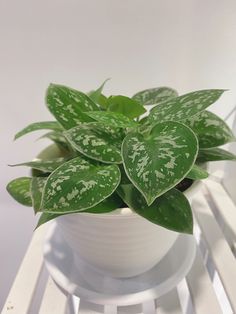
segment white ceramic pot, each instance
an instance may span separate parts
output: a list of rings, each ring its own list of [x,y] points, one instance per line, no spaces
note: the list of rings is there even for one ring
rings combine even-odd
[[[176,232],[168,230],[152,223],[133,212],[127,207],[122,209],[118,209],[112,212],[103,214],[79,213],[62,216],[56,218],[56,222],[63,236],[76,255],[77,255],[92,266],[99,272],[112,277],[131,277],[142,273],[150,269],[162,259],[172,246],[176,240],[179,234]],[[56,145],[51,145],[38,156],[43,159],[60,156],[61,152]],[[190,202],[193,196],[200,187],[200,182],[195,182],[190,188],[184,192]]]
[[[61,232],[68,244],[76,254],[85,261],[102,273],[112,277],[131,277],[142,273],[150,269],[162,259],[172,246],[178,237],[178,233],[173,231],[168,230],[152,223],[133,212],[128,208],[122,208],[109,213],[103,214],[77,213],[58,217],[56,221]],[[199,183],[194,183],[185,193],[189,198],[193,195],[198,187]]]

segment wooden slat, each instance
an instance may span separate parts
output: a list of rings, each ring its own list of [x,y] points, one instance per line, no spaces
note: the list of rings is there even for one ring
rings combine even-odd
[[[210,195],[218,209],[218,213],[221,217],[223,221],[223,231],[232,249],[235,246],[236,242],[236,207],[235,205],[221,184],[218,183],[210,180],[205,180],[205,185]]]
[[[179,298],[178,294],[177,289],[174,289],[168,293],[160,298],[158,301],[158,306],[157,313],[160,314],[168,314],[166,313],[173,314],[181,314],[183,313],[181,307]]]
[[[213,260],[223,285],[225,289],[231,305],[236,312],[236,269],[235,265],[236,265],[234,256],[228,244],[225,239],[223,234],[219,226],[216,221],[212,212],[207,202],[201,193],[197,193],[195,198],[193,202],[193,206],[194,212],[202,232],[204,238],[208,247],[209,252]]]
[[[40,309],[39,314],[54,314],[52,313],[61,314],[66,314],[67,304],[68,296],[61,292],[61,291],[56,285],[50,277],[49,277],[43,297]]]
[[[222,312],[219,304],[209,276],[207,270],[204,265],[203,260],[200,253],[198,249],[197,250],[196,257],[192,267],[187,277],[187,281],[194,308],[196,314],[208,313],[221,314]]]
[[[43,268],[42,243],[43,236],[45,231],[45,227],[43,226],[35,231],[27,251],[19,269],[5,304],[2,311],[2,314],[10,314],[28,313],[33,298],[36,290],[38,281]]]

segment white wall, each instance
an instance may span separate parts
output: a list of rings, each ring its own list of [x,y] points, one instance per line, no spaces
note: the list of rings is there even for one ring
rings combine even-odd
[[[182,93],[192,89],[213,88],[227,88],[231,90],[213,107],[214,111],[224,116],[235,103],[236,93],[235,83],[236,73],[236,1],[208,0],[201,1],[180,0],[176,1],[164,0],[43,0],[39,1],[33,0],[0,0],[0,113],[1,163],[0,189],[1,201],[0,238],[0,307],[11,284],[34,228],[35,220],[31,209],[22,207],[11,200],[5,191],[6,182],[14,177],[27,174],[27,169],[7,168],[6,164],[29,160],[41,149],[45,143],[35,142],[36,133],[12,143],[13,136],[16,131],[33,121],[47,120],[51,118],[44,105],[44,93],[49,82],[58,82],[86,91],[98,86],[105,78],[112,77],[106,88],[106,92],[131,95],[140,89],[162,85],[168,85],[176,88]]]

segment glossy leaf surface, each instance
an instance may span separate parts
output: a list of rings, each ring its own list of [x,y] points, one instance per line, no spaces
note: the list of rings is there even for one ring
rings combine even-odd
[[[139,133],[131,133],[127,135],[123,142],[122,149],[122,154],[125,170],[130,180],[144,196],[149,205],[159,196],[173,187],[183,179],[193,166],[198,152],[198,143],[195,135],[190,128],[182,124],[171,121],[156,124],[152,129],[149,135],[145,136]]]
[[[133,209],[136,213],[155,224],[156,224],[168,229],[179,232],[192,234],[193,230],[193,220],[191,208],[189,203],[187,199],[182,192],[175,189],[172,189],[156,199],[150,206],[147,205],[145,199],[141,194],[134,186],[130,184],[131,185],[121,185],[118,190],[120,195],[128,206]]]
[[[175,121],[179,121],[187,119],[202,111],[208,107],[217,100],[218,100],[224,91],[224,90],[213,89],[211,90],[202,90],[189,93],[163,102],[153,108],[150,113],[149,120],[152,123],[156,123],[158,122],[171,120]]]
[[[86,123],[64,132],[65,135],[70,144],[78,151],[88,157],[96,160],[108,163],[122,163],[121,153],[121,149],[122,137],[119,129],[108,126],[98,123]]]
[[[213,113],[208,111],[203,111],[200,113],[195,115],[189,119],[185,120],[184,123],[191,127],[194,132],[197,136],[199,141],[199,148],[208,148],[220,146],[232,141],[236,140],[235,139],[234,135],[231,130],[225,122],[219,117]]]
[[[54,213],[66,213],[82,210],[93,207],[105,199],[113,193],[117,187],[120,181],[120,172],[118,166],[116,165],[92,164],[86,160],[80,157],[77,157],[64,164],[53,172],[48,178],[44,191],[42,206],[44,211]]]
[[[177,91],[169,87],[156,87],[158,88],[153,88],[144,90],[137,93],[132,97],[134,99],[140,103],[146,106],[158,104],[161,102],[178,96],[178,95]]]
[[[81,122],[88,122],[92,120],[91,118],[87,116],[85,112],[88,111],[99,110],[98,106],[85,94],[79,91],[70,88],[65,86],[59,85],[51,84],[47,90],[46,98],[46,102],[50,111],[61,125],[66,129],[69,129],[77,125]]]

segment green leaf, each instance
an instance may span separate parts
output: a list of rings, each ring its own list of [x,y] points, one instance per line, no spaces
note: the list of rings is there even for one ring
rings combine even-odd
[[[179,121],[184,120],[191,117],[205,109],[217,100],[222,94],[225,90],[212,89],[210,90],[202,90],[193,92],[177,97],[165,101],[154,107],[151,111],[149,117],[150,122],[153,123],[170,120]]]
[[[6,188],[9,194],[18,202],[23,205],[28,206],[32,206],[32,203],[30,190],[31,178],[27,177],[22,177],[15,179],[8,183],[7,187]]]
[[[103,91],[104,86],[108,80],[109,80],[111,79],[106,79],[99,88],[94,91],[92,91],[88,94],[89,96],[94,102],[99,104],[99,101],[102,94],[102,89]]]
[[[116,194],[114,194],[109,197],[93,207],[86,209],[87,210],[77,212],[78,214],[83,212],[97,214],[107,213],[112,211],[118,208],[122,205],[122,201],[120,197]],[[36,228],[45,223],[60,216],[62,216],[68,214],[68,213],[59,214],[55,214],[44,212],[43,212],[40,217],[39,221]]]
[[[226,160],[230,160],[235,161],[236,159],[236,155],[235,155],[232,153],[220,148],[211,148],[207,149],[199,149],[198,160],[200,162],[217,161]]]
[[[132,119],[138,117],[144,113],[146,112],[146,110],[140,103],[135,100],[125,96],[118,95],[116,96],[112,96],[108,98],[108,111],[117,112],[122,114]]]
[[[39,212],[41,209],[41,205],[43,189],[45,185],[47,178],[45,177],[33,177],[31,181],[31,185],[30,187],[32,199],[32,203],[35,213]]]
[[[204,169],[199,166],[195,164],[194,164],[192,168],[186,176],[188,178],[194,180],[199,180],[207,178],[209,176],[208,172],[204,170]]]
[[[120,181],[120,172],[118,166],[116,165],[92,164],[86,160],[78,157],[69,161],[58,168],[49,176],[45,187],[43,196],[42,207],[45,212],[58,213],[70,212],[71,213],[93,207],[111,195],[116,189]]]
[[[91,112],[86,113],[92,118],[97,121],[105,124],[109,126],[121,128],[130,128],[135,127],[138,125],[137,123],[126,116],[122,114],[114,112],[104,111],[95,111]]]
[[[176,189],[172,189],[156,199],[150,206],[147,205],[145,199],[141,194],[134,186],[130,184],[131,185],[121,185],[118,190],[119,194],[123,199],[128,206],[133,209],[136,213],[155,224],[159,225],[163,227],[174,231],[192,234],[193,232],[193,220],[191,208],[189,203],[185,195]]]
[[[59,158],[57,158],[49,160],[46,160],[36,159],[32,161],[12,165],[8,165],[12,167],[21,166],[25,166],[30,167],[34,169],[40,170],[44,172],[51,172],[53,171],[61,165],[65,163],[67,159],[63,157]]]
[[[33,123],[29,125],[17,133],[14,138],[15,140],[28,133],[39,130],[44,129],[48,129],[52,130],[61,131],[62,129],[61,125],[56,121],[46,121],[42,122],[39,122]]]
[[[137,93],[132,97],[133,99],[146,106],[151,105],[157,104],[168,99],[170,99],[178,96],[178,95],[177,91],[169,87],[156,87],[158,88],[153,88],[144,90]]]
[[[50,84],[47,90],[46,97],[46,102],[50,111],[58,121],[65,129],[69,129],[77,125],[82,122],[89,122],[93,120],[85,114],[86,110],[87,111],[99,110],[98,106],[85,94],[79,91],[70,88],[65,86],[60,85]]]
[[[95,123],[91,123],[83,124],[77,127],[71,129],[65,132],[64,133],[67,139],[74,148],[75,149],[84,155],[95,160],[101,161],[107,163],[122,163],[121,152],[121,146],[123,138],[119,129],[109,126],[94,122]]]
[[[220,146],[225,144],[231,141],[235,141],[235,137],[231,130],[228,126],[223,120],[213,113],[208,111],[203,111],[184,121],[185,125],[186,124],[191,128],[192,128],[194,132],[197,136],[199,141],[199,148],[208,148]]]
[[[198,150],[198,143],[195,135],[190,128],[182,124],[171,121],[156,124],[152,129],[149,135],[145,136],[139,133],[131,133],[127,135],[122,144],[122,156],[126,173],[131,181],[144,196],[149,206],[158,196],[163,194],[181,181],[191,169],[195,161]]]
[[[63,149],[68,150],[70,150],[69,144],[64,135],[60,132],[49,132],[47,133],[39,138],[39,139],[43,139],[46,138],[51,140],[55,143],[60,147]]]

